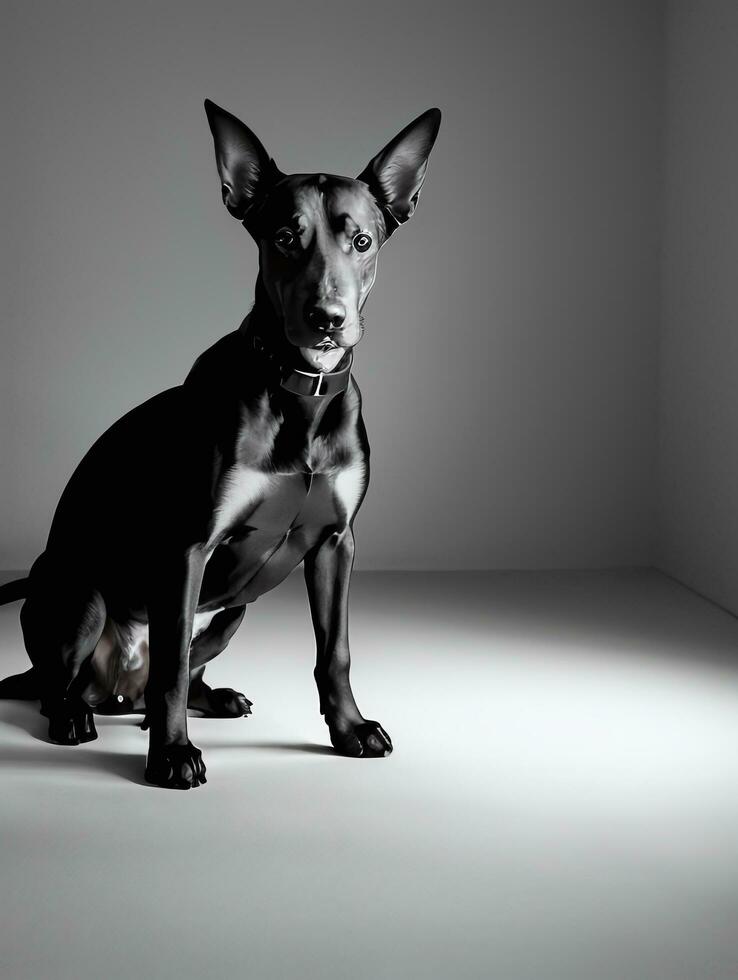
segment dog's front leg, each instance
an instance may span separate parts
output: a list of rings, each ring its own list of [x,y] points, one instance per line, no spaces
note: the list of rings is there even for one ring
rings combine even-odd
[[[147,717],[150,730],[149,750],[145,774],[147,781],[166,788],[188,789],[206,782],[204,765],[200,751],[188,740],[187,723],[187,706],[189,682],[189,656],[194,620],[205,564],[203,548],[193,547],[176,560],[165,563],[157,572],[154,593],[148,604],[150,663],[146,695]]]
[[[348,637],[348,606],[349,586],[354,554],[354,536],[349,525],[343,531],[335,533],[305,557],[304,567],[317,648],[315,676],[320,698],[320,709],[328,724],[332,745],[341,754],[357,757],[387,756],[392,750],[392,741],[379,723],[364,719],[356,704],[349,680],[350,660]]]

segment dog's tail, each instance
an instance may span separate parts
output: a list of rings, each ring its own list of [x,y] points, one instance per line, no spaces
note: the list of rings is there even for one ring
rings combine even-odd
[[[25,598],[28,594],[28,585],[29,579],[26,577],[0,585],[0,605],[7,604]]]
[[[12,699],[33,700],[39,698],[39,692],[35,670],[33,667],[23,673],[8,677],[0,682],[0,699]],[[0,585],[0,605],[2,605],[25,598],[28,593],[28,578],[22,578]]]

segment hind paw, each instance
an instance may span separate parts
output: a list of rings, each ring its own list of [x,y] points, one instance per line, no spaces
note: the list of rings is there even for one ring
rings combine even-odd
[[[94,722],[92,710],[83,702],[71,702],[65,701],[45,712],[49,718],[49,739],[56,744],[67,745],[75,745],[92,741],[98,737]]]
[[[204,684],[199,690],[190,692],[188,707],[200,711],[205,717],[226,718],[244,717],[251,714],[252,702],[241,693],[229,688],[211,689]]]

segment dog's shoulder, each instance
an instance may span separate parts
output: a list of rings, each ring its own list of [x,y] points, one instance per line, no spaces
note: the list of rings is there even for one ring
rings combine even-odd
[[[219,339],[201,354],[197,358],[185,379],[184,385],[187,389],[221,387],[226,380],[232,378],[239,369],[243,369],[246,360],[244,339],[240,331],[235,330]]]

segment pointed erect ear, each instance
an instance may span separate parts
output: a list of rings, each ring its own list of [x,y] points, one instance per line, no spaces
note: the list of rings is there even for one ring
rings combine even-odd
[[[357,179],[367,183],[385,214],[388,236],[401,224],[408,220],[414,212],[426,173],[429,155],[440,127],[441,115],[440,109],[432,108],[423,113],[401,131],[368,165]]]
[[[269,187],[282,175],[254,133],[243,123],[233,115],[206,99],[204,104],[210,127],[214,138],[216,161],[222,185],[223,202],[234,217],[243,220],[249,208],[266,193]]]

